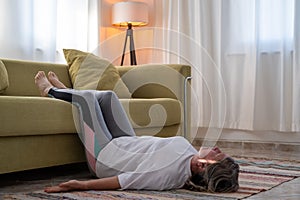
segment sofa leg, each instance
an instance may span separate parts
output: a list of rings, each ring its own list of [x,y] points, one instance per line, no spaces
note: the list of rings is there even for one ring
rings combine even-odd
[[[192,78],[193,77],[189,76],[185,78],[184,83],[184,122],[183,127],[184,125],[183,130],[184,128],[183,134],[184,138],[188,139],[187,136],[188,118],[187,114],[188,116],[188,109],[187,111],[188,107],[187,106],[188,102],[187,104],[188,99],[187,94],[188,96],[187,92],[188,88],[188,81],[192,79]]]

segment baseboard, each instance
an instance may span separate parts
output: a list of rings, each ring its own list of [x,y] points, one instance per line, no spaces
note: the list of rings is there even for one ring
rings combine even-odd
[[[218,140],[237,141],[237,142],[241,141],[246,142],[260,142],[273,143],[277,143],[300,144],[300,132],[288,132],[266,131],[252,131],[240,130],[226,129],[222,129],[218,138]],[[198,128],[197,134],[196,136],[192,136],[192,138],[199,139],[204,139],[212,140],[207,134],[207,128]]]
[[[274,132],[276,131],[252,131],[234,130],[226,129],[222,130],[218,138],[216,139],[207,137],[207,129],[203,128],[199,128],[197,135],[191,138],[193,145],[198,146],[202,146],[203,143],[210,144],[214,144],[220,147],[225,148],[234,148],[264,150],[277,151],[296,152],[300,152],[300,133]]]
[[[259,151],[259,150],[270,151],[291,152],[300,152],[300,144],[285,144],[277,143],[257,142],[247,142],[239,141],[241,142],[235,141],[230,141],[220,140],[216,142],[214,146],[217,146],[221,148],[225,148],[242,149],[254,150]],[[194,147],[201,147],[203,143],[203,139],[194,139],[192,143]]]

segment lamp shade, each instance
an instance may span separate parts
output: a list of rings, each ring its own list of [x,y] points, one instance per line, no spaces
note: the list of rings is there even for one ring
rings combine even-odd
[[[142,2],[132,2],[128,1],[126,2],[120,2],[113,5],[112,10],[112,24],[116,26],[126,26],[126,28],[130,22],[132,26],[143,26],[147,25],[148,21],[148,5]]]

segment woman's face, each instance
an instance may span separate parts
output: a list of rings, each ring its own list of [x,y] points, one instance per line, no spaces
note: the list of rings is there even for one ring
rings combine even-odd
[[[221,152],[221,150],[217,147],[213,147],[215,148],[201,148],[199,152],[199,154],[194,155],[191,161],[191,169],[192,173],[199,173],[204,171],[208,164],[211,164],[216,162],[222,160],[227,157],[227,155]]]

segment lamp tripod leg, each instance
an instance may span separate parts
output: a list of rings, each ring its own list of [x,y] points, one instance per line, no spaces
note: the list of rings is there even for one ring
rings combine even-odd
[[[124,44],[122,57],[121,62],[121,66],[123,66],[125,54],[127,42],[128,32],[127,33],[125,39],[125,43]]]
[[[136,58],[134,43],[133,37],[133,33],[131,31],[130,40],[130,53],[131,65],[137,65]]]
[[[125,54],[126,48],[128,38],[129,36],[130,44],[130,57],[131,65],[137,65],[135,50],[134,43],[133,34],[132,25],[130,24],[128,24],[128,28],[126,34],[124,46],[123,51],[121,63],[121,66],[123,66]]]

